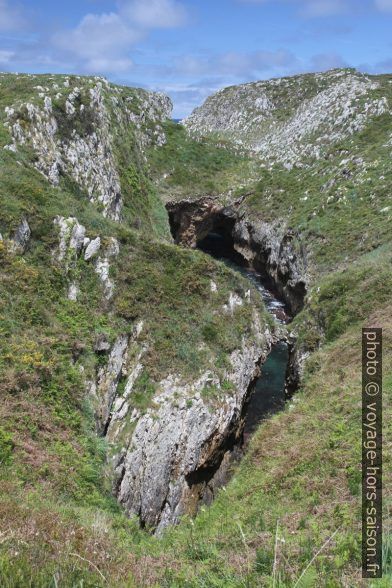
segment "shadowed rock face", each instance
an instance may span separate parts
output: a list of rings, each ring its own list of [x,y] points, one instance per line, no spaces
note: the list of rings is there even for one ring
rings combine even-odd
[[[177,375],[169,376],[159,383],[160,393],[154,397],[154,407],[143,414],[137,411],[127,416],[128,401],[131,397],[133,384],[142,360],[143,349],[136,353],[138,346],[137,333],[129,339],[119,337],[110,352],[107,366],[99,371],[96,382],[91,383],[91,392],[100,406],[98,429],[115,448],[112,457],[112,465],[114,473],[114,492],[128,514],[137,514],[142,526],[155,529],[158,534],[166,527],[178,521],[183,513],[195,513],[201,501],[211,501],[214,490],[224,478],[233,450],[240,443],[244,424],[245,410],[255,379],[259,374],[260,369],[277,337],[261,321],[256,311],[252,323],[253,337],[242,338],[237,349],[231,354],[227,377],[234,387],[230,392],[222,390],[217,403],[210,404],[203,395],[203,389],[207,386],[219,386],[219,380],[208,371],[191,383],[182,381]],[[125,391],[122,397],[117,396],[117,385],[120,377],[125,378]],[[131,434],[126,429],[132,419],[135,428]]]
[[[251,221],[237,212],[238,202],[229,207],[222,207],[216,198],[206,197],[196,201],[187,200],[167,203],[172,234],[176,242],[194,248],[213,230],[224,237],[228,245],[237,255],[236,261],[257,270],[268,284],[287,304],[292,314],[298,313],[303,307],[308,283],[306,254],[299,234],[288,227],[284,222],[278,221],[271,223],[259,221]]]

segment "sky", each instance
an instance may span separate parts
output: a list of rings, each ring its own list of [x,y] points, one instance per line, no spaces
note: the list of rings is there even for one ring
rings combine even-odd
[[[0,0],[0,71],[40,73],[64,73],[103,76],[116,83],[166,92],[174,102],[173,118],[183,118],[204,101],[208,95],[228,85],[339,67],[354,67],[368,73],[392,72],[392,0],[68,0],[62,3],[51,0]]]

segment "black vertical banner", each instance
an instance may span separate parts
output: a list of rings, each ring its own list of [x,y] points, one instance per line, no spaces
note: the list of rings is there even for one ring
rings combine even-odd
[[[363,578],[382,578],[382,573],[382,328],[364,328],[362,332],[362,574]]]

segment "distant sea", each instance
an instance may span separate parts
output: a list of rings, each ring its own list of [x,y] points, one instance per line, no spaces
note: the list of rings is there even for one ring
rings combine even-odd
[[[171,119],[174,120],[172,121],[178,124],[182,119],[176,118]]]

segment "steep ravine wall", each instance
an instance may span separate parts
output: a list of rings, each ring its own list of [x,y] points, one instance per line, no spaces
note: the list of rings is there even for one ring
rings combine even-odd
[[[129,338],[120,337],[110,350],[107,366],[99,370],[96,381],[90,383],[90,393],[96,398],[99,431],[105,435],[112,449],[111,463],[114,474],[114,493],[128,515],[138,515],[142,527],[155,530],[158,534],[166,527],[177,522],[182,513],[194,514],[201,502],[208,502],[212,499],[214,491],[225,477],[231,454],[241,442],[246,406],[253,389],[253,385],[272,346],[282,336],[278,331],[272,332],[254,311],[252,337],[242,337],[236,349],[231,355],[225,379],[231,382],[231,390],[220,389],[218,397],[211,401],[204,396],[203,391],[208,386],[220,387],[220,380],[210,372],[203,373],[195,382],[185,382],[173,373],[158,384],[159,393],[154,397],[153,405],[143,413],[132,408],[132,386],[142,366],[144,350],[138,339],[143,327],[140,323]],[[124,392],[120,393],[117,388],[120,380],[125,380]]]
[[[239,332],[235,350],[227,357],[227,366],[222,374],[208,368],[192,381],[174,371],[155,384],[156,392],[150,405],[145,409],[135,407],[133,400],[136,380],[143,370],[149,343],[143,338],[145,327],[143,320],[137,321],[129,332],[120,332],[112,343],[102,334],[95,340],[94,351],[98,359],[95,370],[84,369],[87,394],[94,408],[97,433],[108,441],[110,467],[114,494],[129,515],[138,515],[141,526],[160,532],[166,527],[177,522],[182,513],[194,514],[201,502],[211,502],[216,488],[225,480],[232,456],[241,444],[247,405],[256,380],[273,344],[285,337],[284,328],[271,327],[254,303],[249,290],[241,293],[229,292],[227,303],[215,311],[227,314],[227,321],[233,320],[237,307],[249,307],[251,319],[247,332]],[[120,247],[116,240],[102,235],[92,239],[86,237],[86,229],[74,218],[57,217],[54,223],[59,233],[58,243],[52,253],[53,263],[66,272],[69,280],[68,296],[77,301],[80,285],[73,274],[76,265],[92,264],[102,283],[102,295],[109,306],[117,286],[109,274],[110,265],[117,263]],[[205,394],[208,389],[214,389],[213,398]],[[213,297],[217,284],[211,283],[211,293]]]
[[[251,220],[238,211],[243,199],[223,208],[217,198],[209,196],[196,200],[171,201],[167,205],[172,235],[176,243],[188,247],[195,248],[210,232],[218,232],[225,240],[229,254],[237,263],[254,269],[262,276],[263,280],[274,293],[286,303],[292,317],[299,313],[304,307],[309,281],[307,270],[307,256],[299,234],[282,222],[269,223]],[[308,352],[298,346],[294,334],[287,337],[289,356],[285,379],[285,396],[290,399],[300,385]]]
[[[299,234],[282,221],[270,223],[252,220],[237,211],[240,201],[224,208],[215,197],[206,197],[195,201],[189,200],[170,202],[166,205],[169,215],[172,234],[177,243],[194,249],[210,232],[216,232],[222,235],[239,255],[245,265],[258,271],[271,289],[286,303],[292,315],[297,314],[303,307],[308,285],[306,253]]]
[[[224,365],[219,368],[208,362],[193,380],[177,366],[154,382],[153,398],[140,406],[134,399],[137,379],[146,367],[147,347],[155,345],[154,328],[143,315],[128,324],[112,322],[109,335],[100,334],[94,342],[86,339],[86,347],[92,345],[88,361],[84,362],[82,348],[75,347],[74,361],[78,360],[87,395],[95,414],[97,434],[107,440],[114,494],[129,515],[137,515],[142,526],[161,531],[185,513],[195,513],[201,501],[209,501],[225,475],[230,455],[241,440],[245,409],[256,377],[272,346],[281,336],[262,315],[249,290],[226,290],[225,282],[211,282],[211,295],[214,312],[225,314],[234,327],[241,322],[235,317],[241,307],[252,318],[246,331],[239,331],[231,353],[227,352]],[[4,123],[9,132],[8,155],[18,158],[22,149],[29,149],[29,166],[39,170],[55,196],[67,177],[77,183],[78,189],[73,205],[46,218],[52,238],[47,270],[64,275],[64,300],[82,306],[88,274],[97,288],[97,312],[104,314],[115,313],[115,304],[121,288],[118,277],[124,248],[129,246],[125,237],[121,240],[106,221],[99,230],[77,214],[78,198],[85,198],[98,207],[94,211],[122,223],[127,198],[132,201],[132,194],[120,190],[121,169],[117,155],[118,141],[134,132],[137,154],[142,158],[146,146],[165,142],[163,123],[170,111],[170,101],[159,95],[113,87],[102,80],[91,78],[77,80],[65,78],[47,81],[47,86],[33,86],[31,98],[22,101],[12,99],[4,114]],[[21,255],[33,252],[37,244],[35,217],[29,212],[19,220],[16,230],[2,228],[5,246]],[[135,263],[143,263],[142,248],[135,253]],[[138,159],[129,149],[130,163],[136,166]],[[205,390],[214,389],[213,398],[209,397]]]

